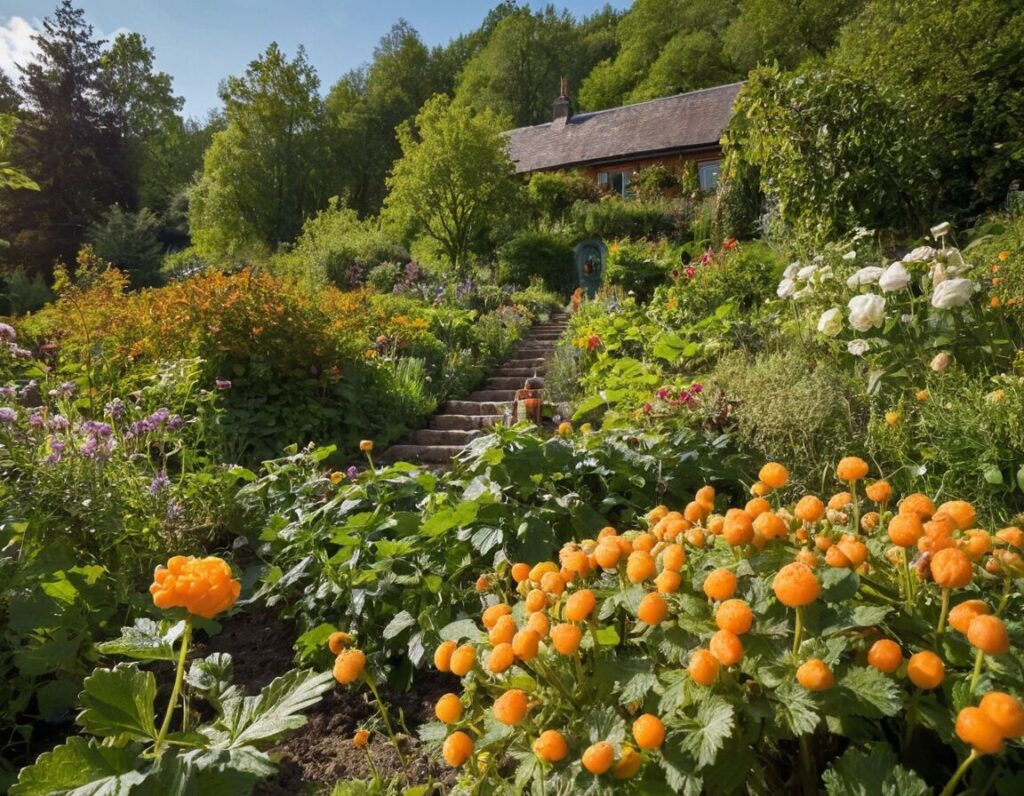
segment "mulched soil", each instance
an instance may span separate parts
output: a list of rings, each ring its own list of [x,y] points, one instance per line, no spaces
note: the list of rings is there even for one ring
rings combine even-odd
[[[292,796],[296,794],[328,792],[338,780],[370,778],[373,774],[366,754],[384,777],[402,775],[402,765],[381,724],[375,704],[367,689],[344,688],[339,686],[306,713],[308,723],[268,751],[279,764],[279,775],[256,788],[257,796]],[[245,613],[224,621],[221,633],[195,646],[196,657],[223,651],[232,654],[235,682],[252,695],[293,666],[294,629],[271,614]],[[454,676],[422,671],[409,692],[398,694],[381,691],[393,722],[397,723],[400,710],[411,733],[415,733],[418,726],[432,720],[434,704],[443,693],[459,690],[459,681]],[[451,770],[425,754],[414,736],[403,740],[403,752],[409,761],[410,784],[424,783],[431,778],[444,783],[451,779]],[[353,746],[352,739],[356,731],[365,727],[375,730],[368,745],[361,749]]]

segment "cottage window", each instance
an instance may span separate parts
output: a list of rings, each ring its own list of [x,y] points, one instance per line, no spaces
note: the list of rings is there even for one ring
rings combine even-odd
[[[708,191],[712,191],[717,190],[718,180],[721,164],[720,160],[702,162],[698,166],[699,181],[701,190]]]
[[[598,185],[602,190],[617,194],[623,197],[627,197],[632,195],[630,188],[631,172],[623,171],[613,171],[611,172],[598,172],[597,177]]]

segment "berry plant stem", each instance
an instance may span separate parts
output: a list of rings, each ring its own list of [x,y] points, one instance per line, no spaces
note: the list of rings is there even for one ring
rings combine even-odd
[[[850,481],[850,486],[852,505],[853,533],[858,536],[861,533],[860,522],[860,509],[856,481]]]
[[[995,616],[999,617],[1008,603],[1012,580],[1008,575],[1004,575],[1004,583],[1000,601],[994,613]]]
[[[154,755],[158,757],[162,754],[163,745],[169,730],[174,710],[181,691],[184,675],[184,668],[192,630],[192,617],[190,613],[186,619],[180,647],[174,684],[170,698],[163,721],[154,745]]]
[[[940,796],[952,796],[959,782],[966,772],[969,767],[978,756],[976,752],[972,751],[955,772],[943,790]]]
[[[949,609],[950,592],[950,588],[942,588],[942,595],[941,610],[936,631],[936,646],[938,646],[944,633],[946,621]]]
[[[909,562],[909,553],[906,547],[902,547],[902,562],[906,588],[905,595],[906,604],[908,609],[912,608],[914,596],[913,591],[912,577]]]
[[[799,649],[801,641],[803,627],[802,606],[795,607],[796,617],[793,647],[793,656],[795,660],[799,660]]]
[[[381,698],[372,675],[364,671],[363,676],[376,701],[386,729],[393,745],[401,762],[406,775],[408,776],[408,763],[402,751],[396,735],[392,726],[388,712]]]
[[[979,648],[976,653],[975,664],[969,686],[968,694],[967,697],[969,701],[972,698],[982,671],[984,660],[984,654],[983,650]]]

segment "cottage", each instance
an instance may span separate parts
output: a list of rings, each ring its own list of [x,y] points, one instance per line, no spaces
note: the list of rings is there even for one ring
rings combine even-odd
[[[721,161],[720,138],[730,119],[735,98],[742,84],[734,83],[606,110],[573,114],[567,83],[563,78],[561,95],[554,101],[552,122],[513,130],[508,132],[510,156],[520,174],[575,168],[589,174],[604,189],[624,196],[628,195],[631,175],[639,169],[659,163],[676,170],[685,160],[696,162],[701,189],[715,190]]]

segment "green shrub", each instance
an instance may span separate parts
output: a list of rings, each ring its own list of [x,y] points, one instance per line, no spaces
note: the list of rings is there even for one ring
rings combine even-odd
[[[4,279],[4,286],[0,310],[3,314],[18,315],[36,311],[52,300],[54,295],[40,273],[31,276],[23,267],[17,266]]]
[[[530,279],[529,285],[526,289],[514,292],[510,295],[509,299],[514,305],[524,307],[535,317],[545,317],[560,310],[566,305],[562,295],[550,292],[539,278],[535,277]]]
[[[683,207],[680,201],[663,200],[648,202],[621,199],[617,197],[607,197],[598,202],[576,202],[570,210],[570,223],[578,235],[609,240],[623,238],[659,237],[664,236],[681,237],[686,225],[683,216]]]
[[[562,220],[576,201],[590,202],[597,201],[600,197],[600,190],[595,180],[584,172],[574,170],[567,172],[539,172],[532,175],[527,187],[527,193],[532,206],[541,220],[550,223]]]
[[[189,247],[180,251],[166,254],[163,259],[161,270],[162,279],[166,281],[186,278],[200,273],[210,267],[211,263],[199,253],[195,247]]]
[[[663,283],[673,270],[679,267],[679,247],[672,245],[666,238],[656,241],[641,240],[637,241],[621,240],[614,242],[609,248],[606,272],[606,281],[635,292],[639,300],[643,301],[650,297],[658,286]]]
[[[382,293],[391,293],[403,277],[403,266],[394,262],[386,262],[371,268],[367,276],[366,285],[376,291]]]
[[[630,187],[636,197],[642,201],[655,201],[665,196],[667,192],[680,187],[680,176],[671,170],[663,164],[658,163],[639,169],[633,176],[630,182]]]
[[[160,223],[157,217],[145,207],[137,213],[126,211],[115,205],[108,209],[100,221],[89,227],[86,239],[93,247],[98,257],[110,263],[129,276],[133,287],[155,286],[160,280],[161,253],[162,247],[158,239]]]
[[[575,285],[575,271],[574,248],[565,236],[547,232],[526,230],[517,234],[498,251],[498,279],[502,284],[510,283],[520,287],[528,285],[532,276],[539,276],[547,289],[567,295]]]

